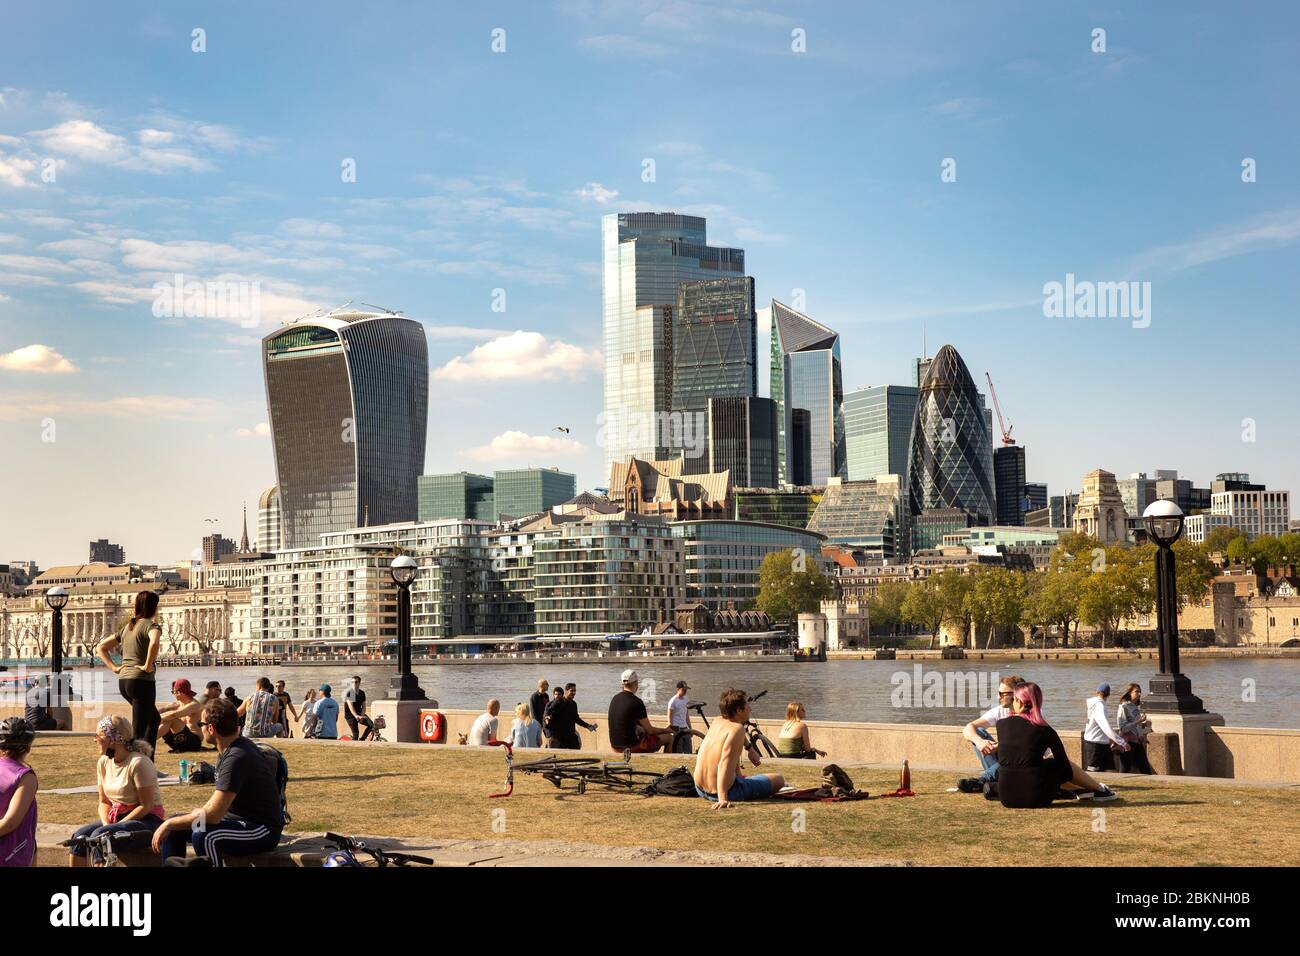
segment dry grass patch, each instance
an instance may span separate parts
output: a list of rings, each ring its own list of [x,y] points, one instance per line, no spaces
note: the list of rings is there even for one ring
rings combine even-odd
[[[1010,811],[981,797],[943,792],[954,782],[949,774],[918,772],[912,778],[918,797],[835,804],[768,802],[714,812],[703,800],[640,797],[600,791],[562,795],[542,779],[516,774],[515,796],[501,801],[487,798],[504,782],[504,754],[449,747],[408,748],[281,741],[290,769],[289,800],[294,830],[479,840],[553,840],[684,850],[741,851],[893,860],[942,865],[989,864],[1005,858],[1006,847],[1021,846],[1040,865],[1146,864],[1300,865],[1300,791],[1155,782],[1137,776],[1118,785],[1124,800],[1094,808],[1087,802],[1034,811]],[[30,758],[44,789],[94,784],[95,743],[87,737],[39,741]],[[94,794],[40,796],[39,811],[42,822],[82,823],[94,818]],[[207,787],[166,787],[162,797],[169,813],[199,805],[209,792]],[[874,794],[897,787],[897,772],[852,768],[855,784]],[[795,786],[814,785],[820,777],[815,764],[778,767]],[[675,764],[664,758],[639,758],[637,766],[662,772]],[[492,810],[505,808],[505,833],[494,832]],[[792,810],[806,810],[806,831],[794,832]],[[160,767],[176,774],[179,756],[163,753]],[[215,753],[200,756],[214,763]]]

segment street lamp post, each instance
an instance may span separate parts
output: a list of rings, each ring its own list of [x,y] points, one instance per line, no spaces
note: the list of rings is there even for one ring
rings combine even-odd
[[[398,673],[391,678],[389,699],[403,701],[420,701],[426,699],[426,694],[419,686],[418,681],[411,669],[411,603],[410,590],[418,570],[417,563],[412,557],[404,555],[396,558],[391,562],[390,573],[398,588],[398,644],[399,650]]]
[[[1144,510],[1143,519],[1148,534],[1157,545],[1155,577],[1157,632],[1159,653],[1159,673],[1150,680],[1150,694],[1142,700],[1145,710],[1157,713],[1180,714],[1206,714],[1202,700],[1191,692],[1190,679],[1181,673],[1179,655],[1175,556],[1172,547],[1183,532],[1185,519],[1181,509],[1172,501],[1162,499],[1154,502]]]
[[[52,612],[51,673],[55,675],[61,674],[62,668],[63,647],[62,643],[63,629],[63,610],[69,600],[69,593],[64,587],[56,586],[46,592],[45,599]]]

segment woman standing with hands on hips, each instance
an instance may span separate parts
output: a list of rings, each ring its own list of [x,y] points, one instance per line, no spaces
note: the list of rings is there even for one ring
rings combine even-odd
[[[156,619],[159,602],[158,593],[142,589],[136,596],[133,613],[117,634],[107,638],[98,646],[97,651],[102,660],[119,678],[119,689],[122,696],[132,707],[133,738],[147,742],[151,750],[155,747],[161,719],[156,704],[155,673],[161,638],[161,629]],[[121,663],[116,665],[111,656],[111,651],[121,646]]]

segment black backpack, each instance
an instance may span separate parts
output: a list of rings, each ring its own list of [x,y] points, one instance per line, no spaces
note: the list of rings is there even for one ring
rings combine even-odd
[[[274,747],[257,741],[255,744],[271,768],[280,799],[281,815],[281,825],[286,827],[291,821],[291,816],[287,808],[287,784],[289,777],[288,764],[281,751]]]
[[[642,792],[647,796],[692,797],[697,797],[695,785],[691,771],[686,766],[680,766],[662,775],[657,781],[646,786]]]

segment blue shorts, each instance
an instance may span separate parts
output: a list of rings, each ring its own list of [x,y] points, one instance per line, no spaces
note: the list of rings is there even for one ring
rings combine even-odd
[[[774,787],[771,778],[766,775],[760,775],[738,777],[730,787],[728,795],[729,802],[737,802],[763,799],[771,797],[774,791]],[[717,802],[717,795],[708,793],[696,784],[696,791],[698,795],[712,802]]]

